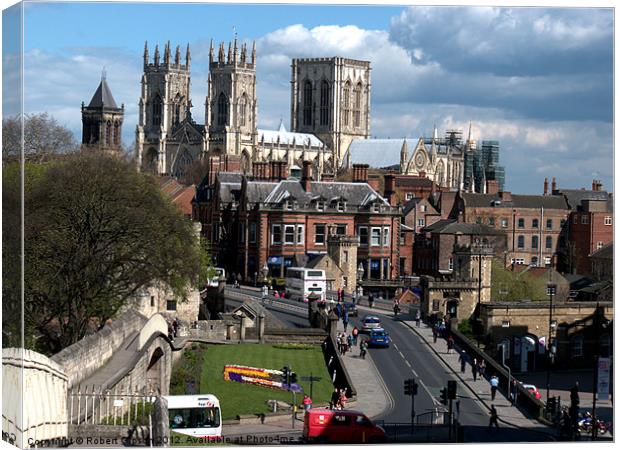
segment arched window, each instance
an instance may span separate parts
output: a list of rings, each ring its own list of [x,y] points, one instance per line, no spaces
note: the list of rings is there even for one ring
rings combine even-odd
[[[104,145],[108,146],[112,145],[112,124],[111,122],[107,122],[106,127],[106,132],[105,143]]]
[[[246,124],[246,117],[247,101],[247,97],[245,93],[241,96],[241,98],[239,102],[239,125],[241,126],[245,126]]]
[[[329,119],[329,102],[330,90],[328,82],[324,80],[321,84],[320,93],[320,125],[328,125]]]
[[[312,86],[311,82],[307,80],[304,84],[303,97],[303,125],[312,125]]]
[[[553,245],[553,238],[551,236],[547,236],[546,239],[546,246],[545,244],[546,249],[552,249]]]
[[[119,145],[120,143],[120,128],[119,123],[117,120],[114,124],[114,143],[115,145]]]
[[[537,236],[532,236],[532,249],[538,249],[539,245],[539,237]]]
[[[223,93],[221,93],[218,98],[217,108],[218,114],[218,125],[223,126],[228,125],[228,101],[226,95]]]
[[[525,243],[525,239],[523,235],[519,235],[517,239],[517,246],[519,249],[523,249],[525,246],[524,241]]]
[[[354,112],[353,123],[354,127],[360,127],[361,123],[362,96],[362,84],[358,83],[354,89]]]
[[[156,96],[153,102],[153,117],[152,121],[154,126],[159,126],[161,125],[162,113],[162,101],[160,97]]]
[[[343,91],[343,125],[348,127],[350,123],[350,105],[351,85],[348,80],[345,84]]]

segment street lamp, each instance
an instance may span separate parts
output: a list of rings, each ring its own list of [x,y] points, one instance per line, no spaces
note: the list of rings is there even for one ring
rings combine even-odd
[[[261,273],[263,278],[263,283],[266,283],[267,278],[269,271],[269,269],[266,263],[265,263],[261,269]]]
[[[360,262],[357,269],[357,302],[359,302],[363,294],[363,289],[361,285],[365,271],[364,270],[363,264]]]
[[[546,398],[548,405],[550,394],[550,370],[552,358],[551,336],[553,323],[552,322],[553,294],[555,294],[556,284],[549,282],[547,285],[547,292],[549,296],[549,321],[547,349],[547,372],[546,387],[547,391]]]

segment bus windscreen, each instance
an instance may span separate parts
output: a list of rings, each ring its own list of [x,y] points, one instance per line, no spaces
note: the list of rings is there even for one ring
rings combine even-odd
[[[220,426],[220,417],[219,408],[215,407],[208,407],[206,408],[189,408],[169,409],[169,421],[171,429],[213,428],[216,428]]]

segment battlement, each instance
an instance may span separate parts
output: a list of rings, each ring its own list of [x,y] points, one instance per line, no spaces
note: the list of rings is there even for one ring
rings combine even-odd
[[[221,41],[218,47],[218,51],[217,60],[215,57],[213,40],[211,40],[209,55],[209,67],[229,67],[254,69],[256,65],[256,42],[254,41],[249,59],[247,46],[244,42],[239,49],[236,37],[232,42],[228,42],[228,52],[225,51],[225,43]]]
[[[143,58],[144,68],[145,72],[162,71],[170,71],[172,70],[189,72],[190,68],[190,51],[189,44],[187,44],[185,58],[185,64],[181,64],[181,55],[180,46],[177,45],[173,60],[171,60],[171,50],[170,41],[168,41],[164,47],[164,52],[162,62],[160,59],[159,46],[156,44],[153,57],[153,62],[149,62],[149,57],[148,42],[145,43]]]
[[[370,61],[365,61],[335,56],[333,57],[328,57],[306,58],[293,58],[293,65],[301,63],[318,63],[337,64],[341,64],[360,67],[365,69],[370,67]]]

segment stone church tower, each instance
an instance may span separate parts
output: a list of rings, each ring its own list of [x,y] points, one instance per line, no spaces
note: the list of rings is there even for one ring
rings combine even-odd
[[[148,170],[161,174],[182,175],[185,168],[204,151],[204,127],[195,123],[191,118],[190,81],[190,52],[188,44],[186,51],[184,64],[182,64],[180,47],[176,46],[176,53],[172,55],[169,41],[164,48],[163,60],[160,60],[159,46],[155,47],[153,62],[149,61],[148,43],[145,43],[143,62],[144,71],[141,82],[141,96],[139,102],[139,120],[136,131],[136,149],[138,166],[143,170]]]
[[[241,163],[241,169],[245,172],[251,172],[251,162],[256,158],[255,151],[257,140],[257,108],[256,85],[256,46],[254,42],[250,56],[244,43],[239,50],[236,37],[234,42],[228,44],[228,49],[226,53],[224,43],[220,43],[217,58],[214,54],[213,41],[210,48],[209,61],[208,94],[205,106],[205,123],[208,123],[208,148],[210,156],[234,155],[240,157]]]
[[[291,114],[291,127],[293,132],[313,133],[326,144],[334,153],[339,167],[351,141],[356,138],[368,138],[370,134],[370,62],[355,60],[340,57],[316,58],[292,59]]]
[[[102,73],[101,81],[88,106],[85,106],[83,101],[81,108],[83,128],[82,131],[82,143],[85,148],[101,150],[106,153],[120,155],[122,151],[121,139],[124,114],[124,105],[118,108],[106,80],[105,72]]]

